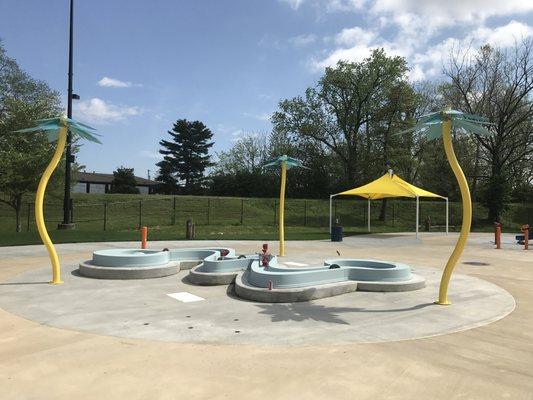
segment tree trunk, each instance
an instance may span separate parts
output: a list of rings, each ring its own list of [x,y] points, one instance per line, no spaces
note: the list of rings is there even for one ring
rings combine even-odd
[[[477,187],[479,176],[479,167],[480,149],[480,145],[479,141],[476,141],[476,149],[473,175],[471,187],[471,196],[473,201],[477,201]]]
[[[508,184],[500,162],[493,159],[491,175],[488,185],[486,203],[488,210],[488,218],[489,222],[500,222],[501,213],[502,213],[505,206],[507,194]]]

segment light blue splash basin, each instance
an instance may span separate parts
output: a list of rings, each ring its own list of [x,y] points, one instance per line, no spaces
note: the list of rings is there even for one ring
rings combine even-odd
[[[349,281],[390,282],[402,282],[411,280],[411,268],[405,264],[363,259],[333,259],[324,261],[324,266],[304,268],[287,268],[272,263],[266,268],[260,267],[259,263],[253,262],[247,272],[247,282],[254,286],[264,288],[271,282],[274,288],[292,288],[312,286],[331,283]]]
[[[164,265],[170,261],[169,252],[164,252],[156,250],[138,249],[106,249],[93,252],[92,264],[97,266],[121,268],[142,267]]]
[[[98,250],[93,252],[92,265],[104,267],[125,268],[162,266],[174,261],[193,261],[216,262],[223,254],[227,255],[223,258],[233,259],[237,259],[234,249],[228,248],[200,248],[198,249],[176,249],[167,251],[147,249],[112,249]]]

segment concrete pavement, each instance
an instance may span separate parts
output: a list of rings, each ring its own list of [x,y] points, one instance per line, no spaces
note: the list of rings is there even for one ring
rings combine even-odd
[[[533,255],[509,243],[503,250],[492,250],[490,234],[473,234],[461,261],[485,262],[486,266],[459,265],[457,272],[493,283],[509,292],[516,300],[516,309],[504,319],[479,328],[430,338],[383,343],[311,344],[272,345],[264,344],[223,344],[183,343],[112,337],[55,328],[30,321],[0,310],[0,380],[3,399],[177,399],[269,398],[274,399],[304,398],[317,399],[409,399],[420,398],[443,399],[457,398],[482,399],[533,399]],[[419,242],[405,236],[381,235],[374,237],[353,237],[340,244],[325,242],[287,242],[287,254],[295,260],[313,255],[321,259],[341,253],[343,257],[387,258],[414,265],[440,269],[448,256],[456,236],[423,235]],[[37,245],[23,248],[0,248],[0,281],[13,280],[17,274],[40,269],[48,263],[44,250]],[[63,263],[72,265],[81,259],[88,259],[92,249],[103,247],[98,244],[58,245]],[[225,242],[224,245],[246,252],[258,250],[259,242]],[[199,243],[174,242],[157,243],[160,247],[195,246]],[[214,242],[200,242],[205,247]],[[121,248],[126,244],[110,244]]]

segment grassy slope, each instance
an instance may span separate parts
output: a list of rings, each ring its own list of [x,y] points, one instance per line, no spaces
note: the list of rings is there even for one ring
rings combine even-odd
[[[277,206],[276,199],[211,198],[190,196],[176,196],[176,213],[173,209],[174,196],[157,195],[153,196],[133,195],[96,195],[74,194],[74,217],[77,227],[75,231],[59,231],[55,228],[62,218],[61,204],[56,199],[50,198],[51,204],[45,207],[46,218],[52,239],[57,243],[68,242],[138,240],[139,206],[142,213],[141,224],[150,227],[150,240],[184,239],[186,220],[192,217],[196,223],[197,239],[241,239],[272,240],[277,238]],[[286,204],[286,239],[322,239],[328,237],[328,220],[329,204],[327,200],[313,200],[289,199]],[[414,231],[414,201],[404,200],[395,200],[388,203],[386,222],[378,222],[380,203],[374,202],[372,208],[372,232]],[[31,206],[28,220],[27,206],[22,210],[23,232],[14,233],[14,212],[5,206],[0,206],[0,245],[15,245],[40,243],[35,227]],[[364,233],[366,225],[366,201],[352,199],[337,202],[336,213],[348,234]],[[434,225],[444,225],[444,203],[436,201],[421,202],[421,226],[428,215]],[[524,206],[512,208],[506,215],[504,226],[518,226],[522,221],[527,222],[527,210]],[[481,222],[486,212],[481,206],[474,205],[475,230],[492,230],[491,224]],[[450,204],[451,229],[460,224],[460,204]],[[107,214],[106,231],[103,230],[104,203],[107,203]],[[243,218],[241,225],[241,207]],[[29,231],[26,224],[29,219]]]

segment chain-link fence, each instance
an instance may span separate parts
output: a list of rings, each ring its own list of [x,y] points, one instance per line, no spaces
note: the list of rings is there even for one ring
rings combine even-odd
[[[158,196],[138,200],[93,202],[88,198],[74,200],[71,209],[72,217],[78,230],[105,231],[115,231],[135,229],[141,226],[161,226],[184,225],[187,219],[192,218],[197,225],[237,225],[275,226],[278,222],[278,199],[259,199],[207,197],[184,197]],[[372,226],[388,230],[414,230],[416,206],[414,201],[399,199],[387,199],[385,211],[382,216],[382,201],[371,201],[371,218]],[[287,226],[329,227],[329,200],[286,199],[285,222]],[[367,223],[367,200],[335,199],[333,203],[333,220],[338,220],[344,227],[365,227]],[[445,201],[420,201],[420,229],[444,230],[445,222]],[[513,229],[525,223],[532,224],[533,204],[512,204],[504,214],[502,220],[503,225]],[[62,221],[63,212],[61,203],[46,203],[45,208],[46,221],[49,229],[55,229],[58,223]],[[15,211],[7,205],[0,203],[0,231],[15,231]],[[24,203],[21,212],[21,223],[23,231],[35,230],[33,203]],[[479,204],[474,204],[473,228],[492,227],[492,221],[487,221],[487,210]],[[451,231],[461,224],[461,203],[449,203],[449,220]]]

